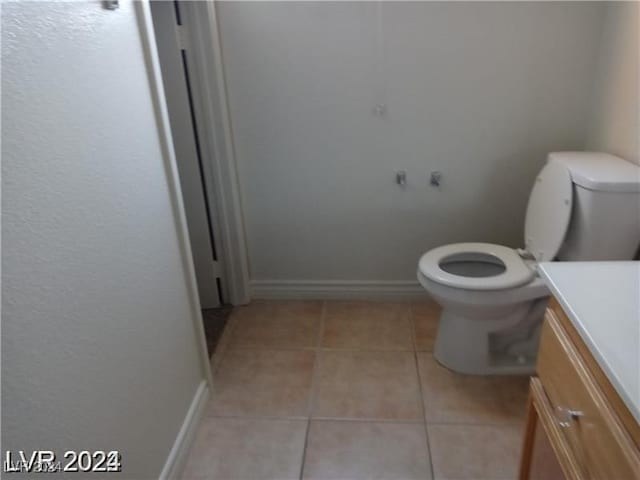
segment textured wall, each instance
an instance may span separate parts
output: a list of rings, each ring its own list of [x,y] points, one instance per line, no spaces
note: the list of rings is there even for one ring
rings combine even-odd
[[[636,2],[611,2],[606,5],[606,15],[599,55],[597,74],[592,104],[591,119],[587,148],[611,153],[640,164],[640,117],[639,62],[640,56],[639,15],[640,5]]]
[[[65,449],[116,449],[123,452],[124,477],[141,480],[158,477],[203,374],[199,363],[185,270],[158,133],[137,20],[132,3],[125,1],[115,13],[103,9],[100,2],[3,2],[2,10],[2,449],[52,449],[61,454]]]
[[[247,228],[252,280],[414,280],[417,261],[422,252],[446,242],[487,241],[521,247],[524,216],[530,186],[548,151],[583,148],[586,138],[586,116],[601,31],[603,6],[597,3],[367,2],[219,2],[222,41]],[[430,170],[441,170],[444,176],[441,191],[427,187]],[[394,184],[394,170],[408,170],[408,188],[403,191]],[[387,104],[387,115],[383,119],[372,114],[375,103]]]

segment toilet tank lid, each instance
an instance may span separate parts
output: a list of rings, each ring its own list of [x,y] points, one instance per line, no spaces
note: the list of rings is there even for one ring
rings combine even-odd
[[[613,155],[597,152],[553,152],[548,155],[548,162],[560,162],[568,168],[573,182],[589,190],[619,192],[640,192],[640,167]]]

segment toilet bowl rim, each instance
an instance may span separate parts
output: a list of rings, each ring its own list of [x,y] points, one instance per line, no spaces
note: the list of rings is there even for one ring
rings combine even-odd
[[[498,290],[512,288],[524,285],[532,280],[536,273],[534,267],[527,265],[515,249],[496,244],[476,242],[465,242],[441,246],[428,251],[422,256],[419,262],[419,270],[425,277],[434,282],[450,287],[472,290]],[[443,259],[453,255],[466,253],[489,255],[497,258],[505,265],[505,271],[490,277],[470,277],[449,273],[442,269],[440,265]]]
[[[426,277],[418,270],[417,274],[418,280],[422,287],[426,290],[427,294],[444,307],[452,303],[468,305],[475,308],[494,307],[532,301],[549,296],[550,292],[543,279],[537,276],[525,284],[515,287],[503,289],[489,290],[472,290],[453,287],[432,281]]]

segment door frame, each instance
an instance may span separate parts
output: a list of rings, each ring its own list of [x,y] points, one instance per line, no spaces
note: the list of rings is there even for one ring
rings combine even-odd
[[[148,0],[135,2],[141,39],[149,81],[150,95],[154,106],[159,138],[162,150],[162,159],[165,166],[176,226],[176,231],[181,251],[185,280],[189,294],[189,302],[192,313],[192,322],[202,369],[205,378],[211,390],[213,386],[210,359],[207,348],[193,260],[187,226],[183,200],[174,150],[166,101],[154,31],[150,7]]]
[[[218,260],[220,255],[219,248],[220,241],[215,222],[215,214],[211,210],[211,204],[203,164],[207,159],[202,158],[200,133],[195,116],[191,83],[192,53],[185,42],[181,41],[182,33],[178,8],[174,2],[165,1],[150,3],[158,54],[159,56],[176,160],[182,189],[184,205],[201,305],[202,309],[220,307],[223,299],[224,272]]]
[[[203,172],[215,230],[220,241],[219,258],[224,274],[222,279],[224,296],[228,302],[234,305],[246,304],[250,301],[249,266],[245,227],[229,109],[215,1],[196,2],[184,1],[179,3],[183,37],[194,60],[190,66],[195,115],[200,132]]]

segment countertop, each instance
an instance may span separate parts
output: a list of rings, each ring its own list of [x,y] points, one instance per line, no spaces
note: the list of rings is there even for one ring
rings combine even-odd
[[[640,261],[621,261],[619,262],[546,262],[539,265],[540,274],[547,284],[582,337],[585,343],[636,420],[640,423]]]

